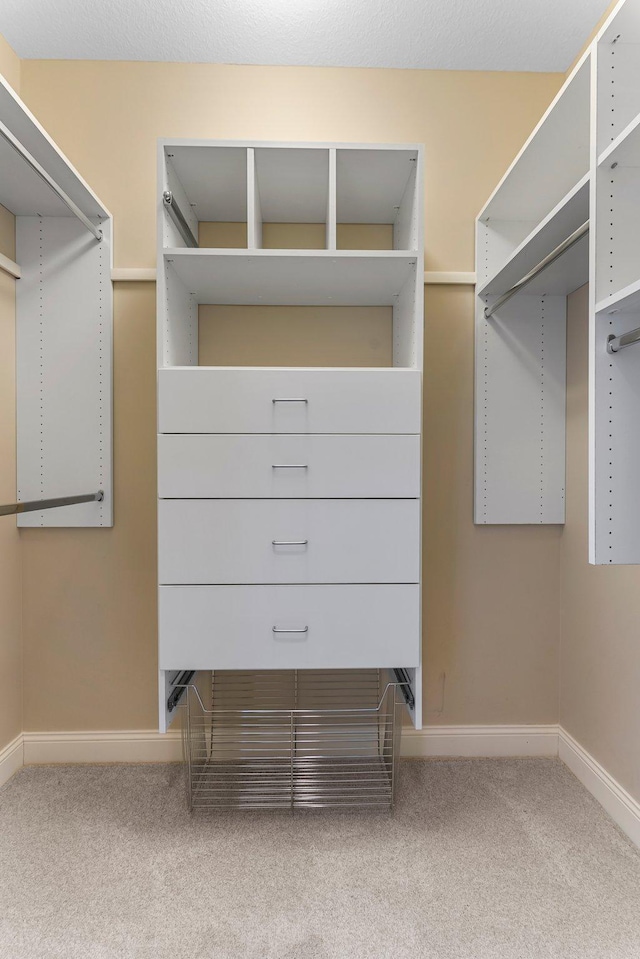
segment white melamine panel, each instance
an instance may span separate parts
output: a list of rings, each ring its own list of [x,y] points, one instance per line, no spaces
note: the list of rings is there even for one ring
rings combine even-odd
[[[244,252],[202,249],[175,249],[165,251],[165,260],[188,290],[193,293],[198,303],[254,305],[392,305],[406,282],[416,271],[416,256],[402,251],[368,251],[364,253],[349,251],[297,251],[257,250]]]
[[[248,245],[249,249],[260,249],[262,246],[262,215],[260,194],[257,179],[255,160],[255,151],[252,147],[247,150],[248,170],[248,224],[247,231]]]
[[[592,505],[594,536],[590,560],[597,564],[640,564],[640,499],[639,495],[640,459],[640,344],[632,345],[612,355],[605,350],[609,335],[617,336],[640,327],[640,311],[633,314],[600,315],[595,318],[593,344],[595,351],[595,473]]]
[[[104,491],[104,501],[22,514],[17,518],[20,526],[72,527],[111,526],[113,522],[112,481],[112,305],[110,220],[99,222],[105,236],[99,243],[76,218],[17,217],[16,224],[16,253],[23,275],[16,285],[18,499],[23,501]]]
[[[611,146],[640,113],[640,38],[636,35],[635,43],[626,41],[625,36],[618,31],[614,35],[620,38],[614,42],[601,41],[597,46],[598,69],[597,74],[598,97],[596,149],[599,156]]]
[[[590,170],[590,58],[588,53],[580,62],[559,93],[498,186],[481,214],[481,219],[526,221],[535,224],[541,221],[575,186]]]
[[[157,344],[159,365],[169,365],[192,366],[198,364],[198,315],[196,299],[167,263],[161,263],[164,268],[158,277],[157,298],[158,325]]]
[[[566,301],[564,297],[539,297],[521,294],[510,300],[488,322],[484,317],[484,306],[491,298],[478,299],[476,327],[475,522],[481,524],[562,524],[564,520],[566,348]]]
[[[255,168],[263,223],[325,223],[328,200],[329,178],[329,151],[324,149],[307,149],[284,147],[280,149],[272,147],[262,148],[255,146]]]
[[[163,584],[271,584],[318,583],[417,583],[420,578],[420,504],[418,500],[164,500],[159,501],[159,582]]]
[[[395,223],[404,199],[407,209],[413,209],[413,198],[407,195],[408,188],[415,191],[415,170],[418,160],[418,147],[406,149],[337,149],[337,223]],[[404,235],[408,240],[413,234],[413,230],[405,230]]]
[[[599,169],[597,175],[597,209],[596,276],[595,301],[609,303],[613,297],[638,280],[640,273],[640,233],[638,226],[640,219],[640,169],[636,167],[619,165],[613,169],[609,163]]]
[[[165,155],[172,165],[198,221],[247,222],[247,151],[245,147],[214,145],[187,146],[160,140]]]
[[[206,669],[347,668],[417,666],[420,661],[420,590],[418,585],[372,585],[322,586],[160,586],[159,591],[159,656],[161,669]]]
[[[265,435],[237,435],[161,434],[158,439],[158,485],[160,498],[224,498],[415,498],[420,496],[420,437],[413,435],[311,435],[289,434]]]
[[[89,218],[104,218],[109,216],[109,212],[100,201],[6,81],[0,75],[0,119],[33,157]],[[4,140],[0,137],[0,203],[18,216],[56,216],[73,217],[72,213]]]
[[[489,277],[479,284],[479,295],[503,293],[527,274],[562,242],[589,219],[589,176],[587,175],[560,203],[516,248]],[[490,256],[489,247],[495,239],[496,222],[490,220],[490,224],[483,224],[483,239],[486,249],[478,249],[487,261]],[[583,282],[588,281],[588,242],[584,242],[578,260],[582,267]],[[557,267],[566,277],[570,273],[567,261],[564,257]],[[545,271],[539,282],[549,283],[549,271]],[[505,243],[503,254],[507,247]]]
[[[169,433],[419,433],[421,417],[420,385],[421,375],[417,370],[237,369],[211,369],[203,367],[191,369],[168,369],[159,371],[158,382],[159,432]]]
[[[329,149],[329,174],[326,219],[326,247],[328,251],[335,251],[337,244],[336,209],[336,149]]]

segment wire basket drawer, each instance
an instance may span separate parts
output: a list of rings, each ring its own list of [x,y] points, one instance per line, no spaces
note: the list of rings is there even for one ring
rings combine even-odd
[[[301,671],[215,671],[205,697],[196,684],[189,685],[183,701],[186,714],[182,728],[189,808],[293,809],[331,807],[393,807],[402,721],[400,709],[403,701],[396,682],[391,682],[385,670]]]

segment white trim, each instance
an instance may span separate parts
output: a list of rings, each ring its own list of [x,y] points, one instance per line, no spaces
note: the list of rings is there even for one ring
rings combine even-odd
[[[640,804],[561,726],[559,732],[559,757],[601,805],[618,826],[622,829],[635,845],[640,846]]]
[[[56,732],[24,732],[24,764],[74,763],[94,763],[117,762],[125,763],[148,762],[168,762],[180,760],[182,756],[181,735],[179,731],[162,734],[154,730],[125,730],[121,731]]]
[[[476,272],[447,272],[425,271],[424,276],[424,283],[432,285],[476,285]]]
[[[112,282],[156,282],[156,278],[157,272],[155,268],[112,268],[111,273],[111,278]]]
[[[24,764],[23,735],[19,734],[16,738],[0,751],[0,787],[10,779]]]
[[[415,758],[548,757],[555,757],[558,753],[558,727],[554,723],[549,725],[429,726],[417,731],[409,727],[403,729],[401,755],[406,758]]]
[[[7,256],[1,253],[0,254],[0,269],[17,279],[21,278],[21,270],[18,264]]]

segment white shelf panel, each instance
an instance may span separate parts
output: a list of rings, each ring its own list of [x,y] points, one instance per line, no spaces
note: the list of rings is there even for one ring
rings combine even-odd
[[[503,267],[494,274],[479,290],[479,295],[502,294],[530,271],[589,218],[589,188],[590,178],[588,173],[580,181],[520,245],[507,260]],[[569,259],[562,257],[560,270],[572,270],[574,265]],[[543,285],[549,282],[549,274],[545,270]],[[569,283],[573,282],[573,278],[569,278]]]
[[[188,292],[196,297],[198,303],[257,305],[394,305],[395,299],[416,270],[416,255],[403,252],[381,251],[377,252],[285,251],[264,250],[247,252],[173,249],[165,251],[165,258]]]
[[[380,150],[338,149],[336,155],[337,223],[394,223],[418,158],[418,150]]]
[[[490,219],[540,222],[589,170],[590,131],[590,57],[587,53],[566,82],[494,192],[480,215],[481,220]]]
[[[600,166],[615,163],[624,166],[640,167],[640,114],[638,114],[625,128],[599,157],[598,164]]]
[[[107,218],[109,213],[9,85],[0,76],[0,119],[10,131],[86,215],[91,218]],[[0,203],[17,216],[58,216],[73,217],[72,213],[5,140],[0,137]]]
[[[618,292],[596,303],[596,313],[636,313],[640,312],[640,279]]]
[[[247,149],[242,147],[165,145],[165,153],[184,189],[195,215],[199,221],[220,222],[243,222],[247,220]],[[215,184],[221,184],[220,189],[215,189]]]

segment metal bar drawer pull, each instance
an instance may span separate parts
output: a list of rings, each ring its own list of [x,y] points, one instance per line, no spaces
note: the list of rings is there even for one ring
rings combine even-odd
[[[273,633],[296,634],[306,634],[309,630],[308,626],[301,628],[294,629],[288,628],[281,628],[273,625],[272,630]]]
[[[273,464],[271,469],[308,469],[308,464]]]
[[[303,398],[273,398],[272,401],[273,404],[280,403],[303,403],[307,404],[309,399]]]
[[[280,541],[272,540],[272,546],[308,546],[308,540],[292,541]]]

